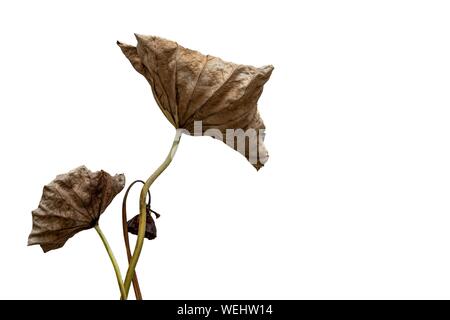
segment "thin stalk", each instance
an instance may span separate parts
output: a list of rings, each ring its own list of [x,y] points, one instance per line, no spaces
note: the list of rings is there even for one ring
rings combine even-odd
[[[172,146],[169,153],[164,161],[157,169],[147,180],[141,190],[140,197],[139,208],[140,206],[140,217],[137,240],[131,261],[130,262],[125,279],[124,286],[127,298],[129,292],[132,280],[135,273],[135,270],[143,245],[146,228],[146,197],[150,187],[153,183],[164,170],[168,167],[172,160],[177,150],[181,137],[181,133],[177,130],[174,138]]]
[[[122,221],[124,241],[127,254],[128,263],[130,263],[132,256],[128,232],[127,215],[127,201],[128,195],[131,189],[136,183],[140,183],[145,184],[145,182],[141,180],[137,180],[132,182],[126,191],[123,199],[122,206]],[[136,271],[136,269],[132,280],[134,291],[135,292],[136,300],[143,300],[142,296]],[[149,195],[150,198],[150,192]]]
[[[106,238],[98,224],[95,227],[95,229],[99,235],[102,241],[109,256],[115,272],[120,291],[122,300],[126,300],[127,296],[124,286],[121,274],[120,269],[112,251],[112,250]]]

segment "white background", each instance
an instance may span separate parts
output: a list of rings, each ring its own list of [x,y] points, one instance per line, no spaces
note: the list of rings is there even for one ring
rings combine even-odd
[[[450,298],[450,124],[450,4],[446,1],[228,1],[220,3],[211,1],[15,1],[0,2],[0,132],[1,136],[0,227],[0,298],[79,299],[117,299],[119,294],[111,265],[95,230],[84,231],[68,241],[64,248],[44,254],[38,246],[25,246],[31,227],[31,211],[38,206],[43,186],[59,174],[84,164],[92,170],[104,169],[111,173],[125,173],[128,181],[146,178],[163,160],[169,148],[174,130],[155,104],[147,81],[132,68],[115,43],[117,39],[135,45],[134,32],[156,35],[177,41],[181,45],[243,64],[261,65],[272,64],[276,67],[258,104],[267,128],[266,144],[271,156],[266,166],[258,173],[241,155],[209,137],[183,137],[174,162],[152,187],[153,208],[161,213],[158,240],[146,243],[137,269],[145,299],[285,298],[289,299],[342,298]],[[120,226],[120,194],[102,217],[101,223],[125,274],[126,262]],[[131,195],[130,214],[137,212],[137,189]]]

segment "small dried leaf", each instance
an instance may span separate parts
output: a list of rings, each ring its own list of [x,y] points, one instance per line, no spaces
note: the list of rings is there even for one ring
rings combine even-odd
[[[100,217],[117,194],[124,188],[125,182],[125,178],[123,174],[117,175],[113,177],[103,170],[96,172],[92,172],[85,167],[81,166],[65,174],[59,175],[50,183],[44,187],[42,197],[38,208],[32,212],[33,222],[33,227],[28,240],[28,245],[40,245],[44,252],[62,247],[66,242],[70,238],[80,231],[94,227],[97,223]]]
[[[264,84],[268,81],[273,69],[271,65],[260,68],[226,62],[219,58],[203,54],[183,47],[175,42],[152,36],[136,35],[138,43],[136,47],[118,42],[118,44],[135,69],[145,77],[151,86],[154,97],[161,110],[174,127],[187,130],[191,134],[195,134],[194,126],[197,121],[202,121],[201,135],[210,129],[218,130],[225,143],[241,153],[258,169],[264,165],[268,158],[268,154],[263,142],[264,135],[256,134],[253,143],[246,141],[244,149],[235,142],[239,139],[246,139],[244,132],[252,128],[257,134],[265,127],[257,109],[257,102],[263,90]],[[242,129],[235,132],[236,137],[228,140],[222,137],[227,137],[227,129]]]
[[[147,212],[146,217],[146,225],[145,238],[152,240],[156,238],[157,236],[157,231],[155,222],[149,212]],[[127,222],[128,228],[128,232],[132,234],[137,235],[138,233],[139,224],[140,220],[140,215],[138,214]]]

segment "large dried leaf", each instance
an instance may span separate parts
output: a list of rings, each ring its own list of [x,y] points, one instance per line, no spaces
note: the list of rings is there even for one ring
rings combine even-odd
[[[33,222],[33,227],[28,240],[28,245],[40,245],[44,252],[62,247],[66,242],[70,238],[80,231],[94,227],[102,214],[117,194],[124,188],[125,182],[125,178],[123,174],[117,175],[113,177],[104,171],[92,172],[85,167],[81,166],[65,174],[58,175],[53,181],[44,187],[42,197],[38,208],[32,212]]]
[[[253,140],[248,138],[248,134],[262,132],[265,127],[257,109],[257,102],[263,90],[264,85],[272,73],[273,66],[267,66],[260,68],[226,62],[219,58],[203,54],[183,47],[172,41],[153,36],[136,35],[138,43],[136,47],[118,42],[118,44],[135,69],[147,79],[151,86],[155,100],[166,117],[175,127],[187,130],[190,134],[194,134],[194,124],[198,121],[202,121],[202,129],[200,134],[208,134],[207,130],[214,129],[221,133],[224,142],[243,154],[258,170],[268,160],[268,154],[263,142],[265,135],[255,135]],[[242,129],[234,133],[235,137],[226,141],[227,129]],[[236,142],[243,139],[247,139],[243,149]]]

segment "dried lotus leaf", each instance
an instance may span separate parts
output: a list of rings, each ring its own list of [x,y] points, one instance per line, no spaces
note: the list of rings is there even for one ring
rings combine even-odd
[[[92,172],[83,166],[81,166],[65,174],[58,175],[54,180],[44,187],[42,196],[38,208],[32,211],[33,227],[28,239],[28,245],[40,245],[45,252],[62,247],[66,242],[70,238],[80,231],[94,227],[97,223],[100,217],[114,198],[123,188],[125,184],[125,178],[123,174],[112,176],[103,170],[96,172]]]
[[[264,124],[257,109],[257,102],[263,90],[264,85],[270,77],[273,69],[271,65],[260,68],[227,62],[217,57],[202,54],[196,51],[185,48],[175,42],[154,36],[135,35],[138,43],[136,47],[118,42],[118,44],[135,69],[145,77],[150,84],[155,99],[161,110],[174,127],[186,130],[191,134],[195,133],[195,124],[201,120],[201,135],[205,134],[207,130],[212,129],[217,130],[221,135],[224,142],[244,155],[257,170],[268,160],[268,153],[264,145]],[[226,138],[230,129],[235,130],[235,137]],[[255,134],[254,139],[250,139],[245,133]],[[236,142],[245,140],[244,148]]]

